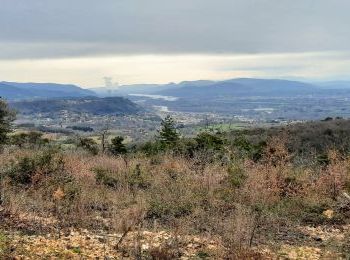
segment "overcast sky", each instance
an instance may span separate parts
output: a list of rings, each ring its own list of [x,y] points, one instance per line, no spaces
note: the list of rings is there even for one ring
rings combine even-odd
[[[88,87],[103,85],[103,77],[111,77],[120,84],[143,83],[158,83],[196,79],[220,79],[236,77],[295,77],[335,79],[340,78],[349,78],[347,74],[350,68],[350,0],[344,0],[100,0],[0,0],[0,80],[73,83]]]

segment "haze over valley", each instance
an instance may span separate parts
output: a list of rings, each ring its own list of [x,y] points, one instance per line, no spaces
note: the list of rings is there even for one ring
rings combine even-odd
[[[90,260],[106,259],[155,260],[301,260],[350,259],[350,0],[143,0],[0,0],[0,259],[45,260],[49,259]]]
[[[73,85],[1,82],[0,96],[9,100],[11,106],[19,112],[18,123],[22,124],[28,122],[38,126],[52,128],[57,130],[61,128],[70,128],[74,125],[88,126],[98,129],[107,124],[111,117],[119,118],[135,116],[142,126],[142,133],[151,133],[155,131],[155,124],[163,117],[169,114],[173,116],[182,124],[190,129],[195,125],[201,126],[211,124],[256,126],[270,124],[276,125],[308,120],[319,120],[328,117],[339,117],[348,118],[350,114],[350,106],[348,101],[350,97],[350,82],[345,81],[329,82],[320,82],[271,79],[239,78],[230,80],[218,81],[202,80],[177,83],[162,84],[143,84],[86,89]],[[148,118],[153,118],[155,122],[143,120],[141,114]],[[117,124],[127,132],[132,124],[126,124],[124,128]],[[194,131],[183,131],[189,135]],[[142,138],[139,134],[136,139]],[[96,119],[91,120],[90,116]]]

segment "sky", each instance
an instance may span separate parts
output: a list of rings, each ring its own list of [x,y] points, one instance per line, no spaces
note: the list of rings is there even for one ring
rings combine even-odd
[[[0,0],[0,80],[6,81],[71,83],[86,87],[97,87],[105,85],[105,78],[111,78],[112,84],[158,83],[178,82],[186,80],[211,79],[218,80],[239,77],[317,79],[321,80],[350,79],[350,27],[350,0],[170,0],[59,0]]]

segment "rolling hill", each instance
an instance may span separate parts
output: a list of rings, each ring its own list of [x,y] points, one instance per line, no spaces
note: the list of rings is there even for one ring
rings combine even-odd
[[[134,114],[143,110],[140,107],[126,98],[118,97],[99,98],[97,97],[84,97],[82,98],[70,98],[54,99],[36,100],[14,101],[9,103],[11,107],[18,111],[19,113],[24,114],[48,113],[57,114],[63,111],[81,113],[87,113],[97,115],[123,115]]]
[[[6,82],[0,82],[0,97],[10,100],[32,99],[49,98],[76,97],[95,96],[96,94],[92,91],[84,89],[74,85],[68,84],[40,83],[28,83]]]
[[[318,88],[312,84],[295,81],[272,79],[259,79],[242,78],[231,80],[206,82],[206,84],[191,84],[191,82],[181,83],[183,86],[181,87],[157,91],[157,94],[162,95],[179,97],[188,99],[193,98],[210,99],[222,97],[266,96],[290,96],[310,94],[317,92]]]
[[[230,80],[216,81],[208,80],[184,81],[179,83],[159,84],[144,84],[128,85],[106,88],[98,88],[92,89],[98,96],[110,96],[136,94],[149,94],[171,96],[189,99],[211,99],[225,97],[243,97],[264,96],[277,97],[296,96],[318,94],[333,94],[332,90],[336,90],[341,93],[350,90],[350,82],[345,81],[323,82],[306,82],[294,80],[270,79],[244,78],[239,78]]]
[[[103,87],[90,89],[93,91],[99,96],[103,97],[110,96],[118,96],[133,94],[154,94],[160,91],[165,91],[177,89],[190,86],[206,86],[211,85],[215,83],[215,81],[205,80],[200,80],[196,81],[184,81],[178,84],[174,83],[162,84],[143,84],[123,85],[115,87]]]

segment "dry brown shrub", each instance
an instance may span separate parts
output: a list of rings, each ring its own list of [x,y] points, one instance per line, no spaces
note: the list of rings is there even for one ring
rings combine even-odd
[[[253,162],[247,162],[245,165],[247,174],[247,178],[245,182],[242,187],[242,201],[251,205],[270,205],[275,203],[279,200],[280,196],[280,175],[281,173],[280,168],[272,167],[268,165],[252,163]]]
[[[231,259],[241,259],[241,257],[246,257],[243,259],[263,259],[261,255],[257,253],[252,250],[252,246],[257,235],[257,229],[260,223],[260,216],[254,211],[250,208],[240,204],[237,204],[234,212],[232,216],[224,220],[220,227],[221,231],[220,235],[222,239],[223,244],[226,248],[225,252],[226,258]]]
[[[322,169],[304,168],[296,168],[293,164],[283,139],[272,138],[269,143],[260,162],[233,160],[228,163],[237,163],[245,170],[241,185],[234,186],[229,184],[227,164],[215,160],[195,165],[199,161],[167,154],[156,159],[138,156],[123,158],[100,155],[95,156],[73,152],[63,153],[65,171],[69,173],[74,180],[72,186],[65,186],[61,183],[54,183],[49,195],[44,186],[26,190],[5,183],[5,192],[8,197],[6,206],[19,215],[34,216],[47,219],[54,218],[62,229],[73,226],[93,230],[102,230],[110,232],[120,232],[126,236],[132,230],[137,232],[144,229],[167,230],[183,235],[198,234],[215,238],[220,238],[226,249],[222,256],[226,255],[227,259],[261,259],[261,255],[254,252],[249,246],[256,241],[256,235],[260,224],[267,225],[261,222],[259,210],[269,210],[284,200],[295,198],[303,202],[308,200],[317,206],[328,197],[335,197],[344,189],[349,178],[349,163],[334,152],[330,152],[331,163]],[[119,183],[114,188],[96,181],[96,168],[107,171]],[[30,155],[31,151],[17,150],[0,155],[0,161],[5,164],[9,160],[15,160],[26,155]],[[150,253],[154,258],[165,259],[173,256],[173,249],[161,248]],[[142,176],[141,180],[148,185],[130,185],[130,177],[138,171]],[[277,217],[272,216],[274,223],[279,224]],[[135,246],[138,250],[140,242],[136,241]],[[72,190],[78,194],[70,197]],[[59,203],[59,212],[54,210]],[[298,208],[295,213],[300,213]]]
[[[344,190],[349,179],[349,161],[344,159],[339,153],[333,150],[329,150],[328,157],[330,161],[329,165],[322,169],[319,177],[316,181],[315,185],[315,189],[317,193],[331,198],[335,200],[339,195]]]
[[[267,144],[264,150],[262,160],[265,164],[277,167],[280,166],[284,166],[289,164],[292,157],[292,156],[289,152],[286,145],[287,143],[288,138],[285,134],[281,136],[275,137],[271,137],[267,142]]]

